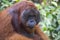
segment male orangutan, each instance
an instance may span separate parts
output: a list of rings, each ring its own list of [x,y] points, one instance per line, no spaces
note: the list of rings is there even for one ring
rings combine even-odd
[[[17,3],[11,7],[6,9],[0,13],[0,40],[49,40],[47,36],[42,32],[38,25],[38,24],[40,20],[40,14],[36,7],[32,2],[28,1],[24,1]]]

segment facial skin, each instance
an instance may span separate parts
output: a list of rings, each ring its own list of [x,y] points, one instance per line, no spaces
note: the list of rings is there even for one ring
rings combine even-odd
[[[32,9],[26,9],[22,12],[20,18],[21,16],[21,21],[23,25],[30,29],[32,29],[39,23],[40,19],[40,15],[39,11],[35,10],[37,9],[30,8]]]

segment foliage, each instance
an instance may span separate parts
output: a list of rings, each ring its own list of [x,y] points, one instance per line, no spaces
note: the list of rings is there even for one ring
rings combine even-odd
[[[0,0],[0,11],[12,5],[17,2],[22,1],[20,0],[8,0],[10,1],[6,0]]]
[[[41,20],[41,22],[39,23],[44,33],[46,33],[51,39],[52,40],[60,40],[60,6],[56,3],[58,2],[51,1],[50,3],[46,3],[46,0],[45,0],[40,4],[42,5],[35,3],[40,12],[41,16],[40,14]],[[0,6],[0,10],[6,9],[5,8],[10,6],[15,3],[19,1],[22,1],[20,0],[8,0],[10,1],[6,0],[0,0],[1,4]]]
[[[38,4],[37,7],[40,11],[41,17],[41,22],[39,23],[42,27],[42,29],[44,32],[44,33],[48,34],[48,35],[51,39],[52,40],[60,40],[60,5],[59,7],[57,3],[52,1],[51,3],[46,5],[45,3],[44,5],[44,1],[42,5],[41,4],[39,8]]]

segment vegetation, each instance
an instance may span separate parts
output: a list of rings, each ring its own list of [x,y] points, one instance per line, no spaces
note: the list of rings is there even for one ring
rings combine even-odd
[[[47,34],[51,39],[52,40],[60,40],[60,5],[58,4],[59,2],[54,1],[50,1],[42,0],[44,1],[40,4],[41,3],[35,3],[35,4],[39,10],[41,15],[40,14],[41,19],[40,23],[39,23],[41,28],[43,32]],[[6,8],[7,7],[8,7],[17,2],[22,1],[20,0],[8,0],[10,1],[6,0],[0,0],[0,5],[1,3],[0,7],[0,11]]]

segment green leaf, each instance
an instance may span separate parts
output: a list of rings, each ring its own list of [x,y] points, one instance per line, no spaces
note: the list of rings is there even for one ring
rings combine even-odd
[[[57,3],[52,1],[51,3],[55,6],[57,7]]]

